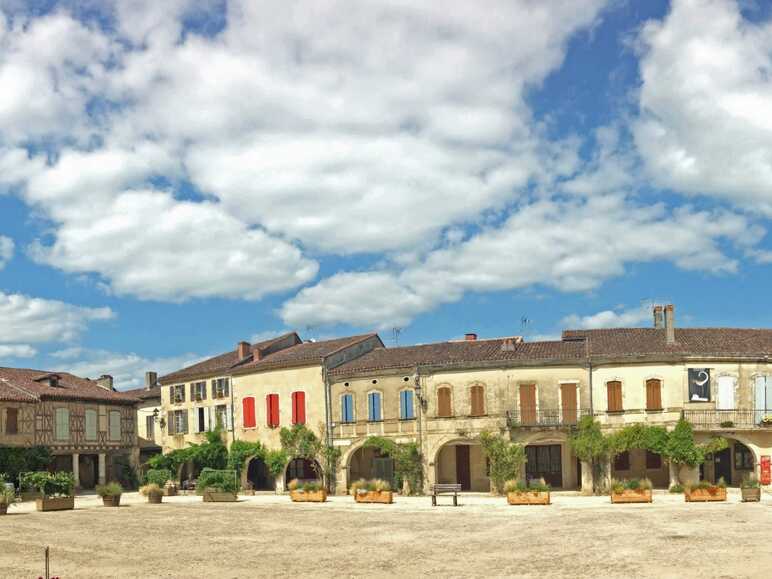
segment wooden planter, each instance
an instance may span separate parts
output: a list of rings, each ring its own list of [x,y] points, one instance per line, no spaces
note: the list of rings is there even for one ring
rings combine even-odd
[[[20,493],[20,497],[23,502],[36,500],[42,498],[42,494],[37,491],[23,491]]]
[[[550,492],[534,491],[525,491],[523,492],[511,492],[507,493],[507,501],[509,505],[550,505]]]
[[[167,483],[168,484],[164,486],[163,490],[164,496],[177,496],[178,494],[178,488],[176,485],[172,484],[171,485]]]
[[[327,497],[327,492],[323,489],[318,491],[290,491],[290,497],[293,502],[325,502]]]
[[[115,495],[113,496],[106,496],[102,497],[103,502],[103,506],[108,507],[119,507],[120,503],[121,495]]]
[[[238,498],[236,494],[227,492],[205,491],[203,495],[203,502],[237,502]]]
[[[52,511],[70,510],[74,509],[74,496],[69,497],[45,497],[36,499],[36,507],[37,511],[45,512]]]
[[[761,489],[758,487],[754,488],[741,488],[742,502],[760,502],[761,498]]]
[[[355,492],[354,496],[356,503],[368,503],[391,504],[393,503],[393,491],[367,491],[365,492]]]
[[[151,504],[162,504],[162,500],[164,495],[159,493],[160,494],[153,494],[147,495],[147,502]]]
[[[685,489],[684,493],[685,501],[688,502],[711,502],[726,501],[727,497],[726,488],[718,487],[710,487],[706,489],[696,488],[691,490]]]
[[[8,507],[9,505],[4,503],[0,503],[0,516],[8,514],[7,513]]]
[[[620,493],[611,492],[611,503],[649,503],[653,502],[651,489],[625,489]]]

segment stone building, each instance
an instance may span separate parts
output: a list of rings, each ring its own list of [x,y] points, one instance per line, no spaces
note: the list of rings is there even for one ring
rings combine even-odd
[[[161,388],[157,379],[157,373],[150,371],[145,373],[145,387],[125,391],[125,394],[135,397],[138,401],[136,408],[137,438],[139,449],[139,464],[143,465],[151,457],[163,451],[164,431],[160,426],[161,414]]]
[[[50,372],[28,369],[0,368],[0,446],[45,446],[50,450],[54,458],[51,470],[73,472],[78,488],[90,489],[109,480],[121,479],[123,465],[136,466],[138,459],[134,405],[138,400],[130,395],[113,390],[112,377],[104,376],[97,380],[84,379],[65,372]]]

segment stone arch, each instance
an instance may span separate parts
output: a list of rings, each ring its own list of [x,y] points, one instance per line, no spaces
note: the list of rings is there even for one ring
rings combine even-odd
[[[485,492],[490,492],[490,480],[487,475],[485,458],[482,452],[482,447],[478,440],[456,436],[450,436],[444,438],[435,448],[432,454],[434,478],[436,483],[451,483],[462,484],[462,491]]]
[[[322,467],[315,459],[308,459],[296,457],[289,460],[285,468],[284,479],[285,485],[288,485],[294,478],[302,481],[310,481],[314,480],[322,482],[324,478]]]
[[[247,488],[249,484],[253,490],[258,491],[276,490],[276,482],[275,478],[270,472],[263,458],[257,455],[253,455],[244,460],[241,471],[241,484],[242,488]]]

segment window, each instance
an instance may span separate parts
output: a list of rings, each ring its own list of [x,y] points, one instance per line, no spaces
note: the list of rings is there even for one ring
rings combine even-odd
[[[608,412],[623,412],[622,389],[622,384],[618,381],[612,381],[607,383],[607,408]]]
[[[110,441],[121,441],[121,415],[120,411],[110,411],[109,416],[109,437]]]
[[[98,415],[96,410],[90,409],[85,410],[85,439],[89,441],[93,441],[97,440],[97,425]]]
[[[176,404],[185,402],[185,389],[184,385],[177,385],[171,387],[171,401]]]
[[[415,418],[414,411],[414,394],[413,390],[402,390],[400,393],[400,420],[409,420]]]
[[[471,387],[470,391],[471,403],[471,409],[470,416],[485,416],[484,386],[476,385]]]
[[[277,428],[280,424],[279,401],[279,395],[275,393],[266,395],[266,407],[267,425],[271,428]]]
[[[656,379],[651,379],[646,381],[646,409],[650,411],[662,410],[661,396],[662,384],[660,380]]]
[[[437,394],[438,403],[437,406],[437,417],[452,417],[451,391],[450,387],[438,387]]]
[[[13,435],[18,433],[18,408],[7,408],[6,412],[6,416],[5,433],[8,435]]]
[[[689,397],[689,402],[705,402],[710,401],[710,368],[690,368],[688,371]]]
[[[300,425],[305,424],[306,419],[305,404],[305,393],[301,391],[297,391],[292,393],[291,397],[292,401],[292,425]]]
[[[199,407],[195,409],[196,415],[196,432],[202,433],[207,431],[207,420],[208,416],[209,408],[205,407]]]
[[[212,392],[212,399],[218,399],[227,398],[229,395],[229,379],[225,378],[218,379],[212,380],[211,384]]]
[[[57,408],[55,412],[55,436],[56,440],[64,441],[69,440],[70,435],[69,414],[69,410],[66,408]]]
[[[155,417],[151,415],[146,416],[146,438],[149,440],[154,440],[155,436],[154,430],[155,428]]]
[[[190,392],[192,401],[199,401],[206,400],[206,383],[202,381],[190,384]]]
[[[216,405],[215,408],[215,424],[217,428],[225,430],[229,429],[228,410],[228,405]]]
[[[242,402],[242,420],[244,428],[252,428],[256,427],[256,418],[255,397],[245,397]]]
[[[341,396],[341,422],[346,423],[353,423],[355,420],[353,398],[353,394],[345,394]]]
[[[381,407],[381,392],[370,392],[368,395],[368,420],[372,422],[380,421],[382,420]]]
[[[736,443],[734,446],[734,454],[735,470],[753,470],[755,467],[755,461],[752,452],[744,445],[740,443]]]
[[[630,457],[629,452],[625,451],[617,455],[614,460],[614,469],[620,471],[626,471],[630,470]]]
[[[188,430],[188,412],[185,410],[177,410],[169,413],[169,422],[168,426],[169,430],[169,434],[187,434]]]
[[[662,462],[661,455],[657,453],[647,450],[646,453],[646,469],[659,470],[662,466]]]

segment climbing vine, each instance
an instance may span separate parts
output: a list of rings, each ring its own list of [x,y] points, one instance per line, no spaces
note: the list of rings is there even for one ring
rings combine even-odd
[[[490,478],[497,493],[502,494],[507,481],[520,479],[522,467],[526,462],[526,455],[523,445],[507,440],[503,437],[489,432],[483,432],[479,438],[483,452],[488,459],[489,463]]]
[[[423,491],[423,474],[422,457],[418,445],[414,442],[399,444],[387,438],[376,436],[371,436],[365,442],[364,447],[377,449],[381,455],[390,457],[394,462],[394,471],[395,481],[398,488],[403,488],[406,481],[409,494],[417,494]]]

